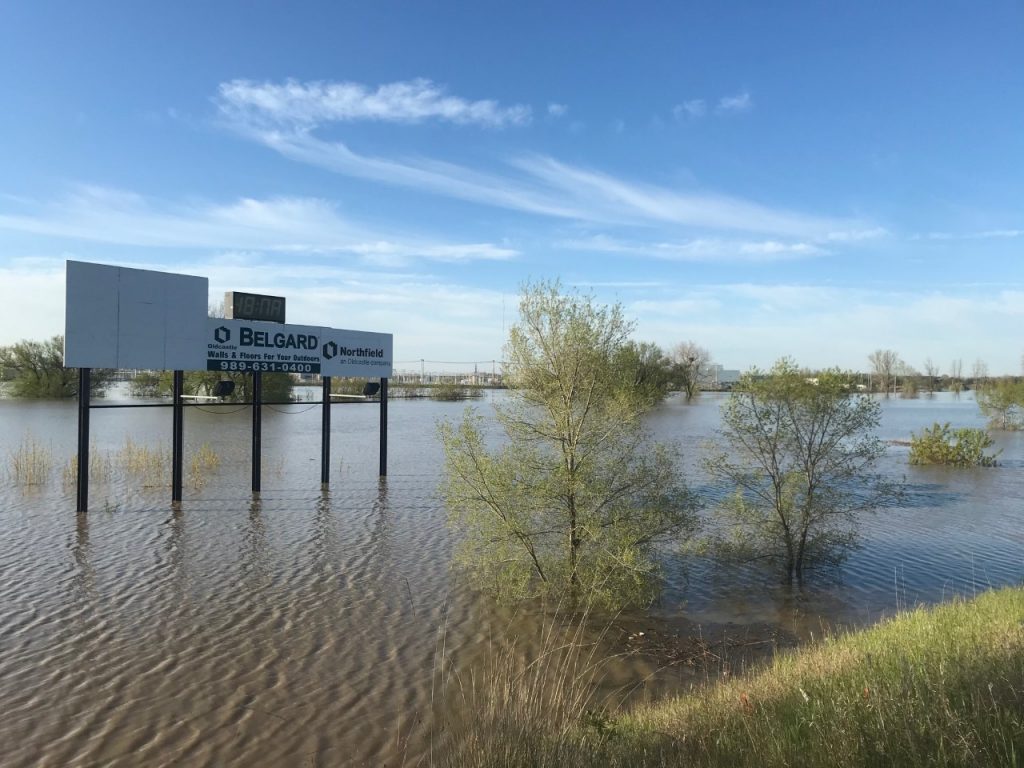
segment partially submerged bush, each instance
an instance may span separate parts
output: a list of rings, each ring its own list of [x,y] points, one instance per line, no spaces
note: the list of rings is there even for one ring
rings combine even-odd
[[[910,463],[914,465],[927,465],[934,464],[963,467],[974,466],[996,466],[998,453],[985,453],[993,444],[992,438],[985,430],[973,428],[960,428],[953,430],[948,422],[941,425],[936,422],[932,427],[924,429],[920,436],[911,435]]]
[[[995,429],[1015,430],[1024,428],[1024,381],[1017,381],[1008,378],[1004,378],[978,389],[976,393],[976,400],[982,412],[989,420],[989,427]]]

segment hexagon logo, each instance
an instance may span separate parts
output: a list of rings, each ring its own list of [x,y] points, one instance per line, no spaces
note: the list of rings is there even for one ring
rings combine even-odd
[[[322,347],[323,356],[328,359],[333,359],[338,353],[337,345],[332,341],[327,341]]]
[[[231,337],[230,329],[224,326],[221,326],[215,329],[214,336],[215,340],[219,343],[225,343],[229,341]]]

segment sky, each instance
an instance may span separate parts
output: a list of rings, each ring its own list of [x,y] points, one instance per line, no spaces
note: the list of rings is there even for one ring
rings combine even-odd
[[[869,352],[893,348],[914,368],[984,361],[991,374],[1021,373],[1024,332],[1024,6],[1019,1],[963,2],[474,2],[66,2],[7,0],[0,11],[0,344],[63,333],[64,262],[73,259],[207,276],[213,301],[228,289],[286,296],[289,322],[394,333],[396,369],[487,366],[500,355],[524,283],[556,279],[605,303],[619,302],[635,324],[634,337],[666,348],[692,339],[727,369],[765,368],[784,355],[805,366],[867,370]]]

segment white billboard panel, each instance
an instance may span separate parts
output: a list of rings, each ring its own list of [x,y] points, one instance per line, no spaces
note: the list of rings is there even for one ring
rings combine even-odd
[[[144,368],[163,370],[183,370],[202,369],[205,365],[204,343],[209,281],[205,278],[81,262],[68,261],[66,265],[66,310],[64,364],[69,367]]]
[[[68,261],[66,265],[66,303],[64,363],[66,367],[86,367],[117,368],[118,302],[119,267]]]

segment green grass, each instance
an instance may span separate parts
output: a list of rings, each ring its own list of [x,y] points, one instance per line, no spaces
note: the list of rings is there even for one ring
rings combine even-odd
[[[829,638],[799,650],[783,653],[759,671],[696,689],[672,700],[610,717],[594,715],[592,701],[577,690],[580,682],[561,681],[568,693],[566,700],[552,706],[558,717],[525,709],[519,700],[533,694],[504,686],[473,701],[477,716],[454,735],[440,764],[456,766],[697,766],[822,768],[829,766],[1024,766],[1024,589],[1014,588],[986,593],[977,598],[904,613],[873,628]]]

